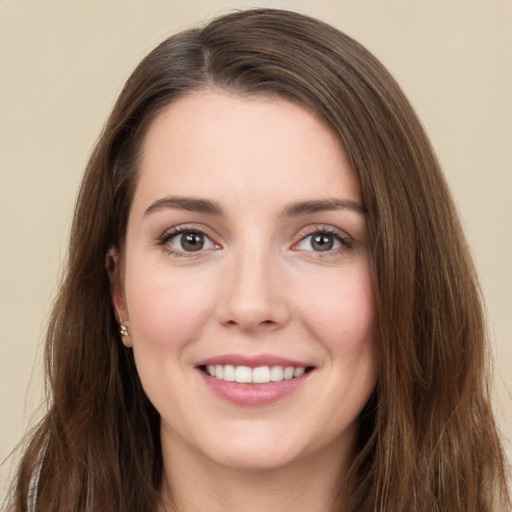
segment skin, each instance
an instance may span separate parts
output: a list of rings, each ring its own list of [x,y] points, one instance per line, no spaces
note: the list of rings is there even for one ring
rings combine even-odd
[[[375,387],[379,365],[374,298],[370,275],[367,228],[359,181],[339,140],[325,123],[301,106],[279,97],[241,97],[215,89],[187,95],[172,103],[154,122],[147,133],[123,253],[112,247],[108,257],[114,304],[130,334],[122,341],[133,349],[140,379],[150,400],[160,413],[164,468],[162,510],[169,506],[169,490],[179,511],[330,510],[354,450],[357,417]],[[269,354],[301,361],[313,368],[294,391],[269,405],[236,405],[211,391],[197,362],[223,354],[250,355]],[[166,200],[169,196],[214,201],[221,211],[216,214],[184,209]],[[203,233],[203,250],[187,252],[181,244],[184,236],[173,232],[176,228]],[[324,201],[316,210],[291,211],[290,204]],[[322,252],[312,238],[320,232],[334,248]],[[332,209],[332,200],[346,201]]]

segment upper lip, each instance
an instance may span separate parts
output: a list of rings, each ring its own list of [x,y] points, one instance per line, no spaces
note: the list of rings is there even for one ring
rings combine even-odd
[[[205,359],[198,362],[196,366],[221,365],[245,366],[253,368],[265,366],[300,367],[313,367],[311,364],[280,356],[273,354],[259,354],[255,355],[239,354],[222,354]]]

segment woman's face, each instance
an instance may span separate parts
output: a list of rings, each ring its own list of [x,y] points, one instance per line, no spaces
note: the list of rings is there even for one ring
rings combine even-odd
[[[112,250],[114,301],[130,333],[124,342],[133,348],[137,369],[145,391],[160,414],[163,450],[183,459],[208,461],[238,469],[269,469],[320,457],[339,460],[353,449],[356,432],[356,419],[376,385],[379,360],[375,328],[376,320],[369,265],[367,228],[359,181],[339,140],[325,124],[303,107],[281,98],[243,97],[214,90],[187,95],[169,106],[151,126],[144,144],[138,181],[129,217],[125,250],[119,257]]]

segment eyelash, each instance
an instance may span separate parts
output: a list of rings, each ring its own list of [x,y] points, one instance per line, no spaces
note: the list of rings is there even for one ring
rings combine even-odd
[[[212,240],[204,230],[195,226],[185,225],[170,229],[170,230],[163,233],[157,240],[157,245],[162,247],[167,253],[177,257],[183,257],[185,258],[193,256],[197,256],[205,252],[203,250],[199,250],[195,255],[193,251],[188,252],[176,250],[169,246],[169,242],[175,237],[181,234],[199,234],[210,240]],[[212,241],[213,244],[219,246],[216,244]]]
[[[302,233],[300,240],[292,247],[296,247],[309,237],[317,235],[325,235],[334,237],[341,245],[339,248],[326,250],[324,255],[322,251],[315,251],[311,250],[306,252],[314,253],[316,257],[324,258],[338,254],[353,247],[354,241],[350,236],[339,230],[330,226],[321,225],[317,225]],[[211,241],[211,239],[204,230],[195,226],[185,225],[170,229],[162,234],[157,240],[157,245],[162,247],[168,253],[174,256],[187,258],[188,257],[197,256],[205,252],[200,249],[195,255],[193,251],[188,252],[176,250],[170,247],[169,242],[175,237],[181,234],[191,233],[198,234],[203,236]],[[218,247],[221,247],[213,241],[211,242]]]
[[[353,247],[354,243],[354,239],[342,231],[331,226],[323,225],[317,225],[308,229],[302,234],[298,243],[294,244],[295,247],[311,236],[324,235],[331,236],[340,242],[340,247],[335,249],[331,249],[324,252],[320,251],[307,251],[315,254],[315,257],[324,258],[339,254]]]

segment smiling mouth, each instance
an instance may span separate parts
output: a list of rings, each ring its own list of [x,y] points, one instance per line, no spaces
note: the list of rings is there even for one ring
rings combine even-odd
[[[204,365],[199,368],[209,376],[219,380],[230,382],[253,384],[263,384],[273,382],[279,382],[285,380],[289,380],[298,378],[311,371],[314,367],[305,367],[283,366],[276,365],[274,366],[262,366],[256,367],[228,365]]]

